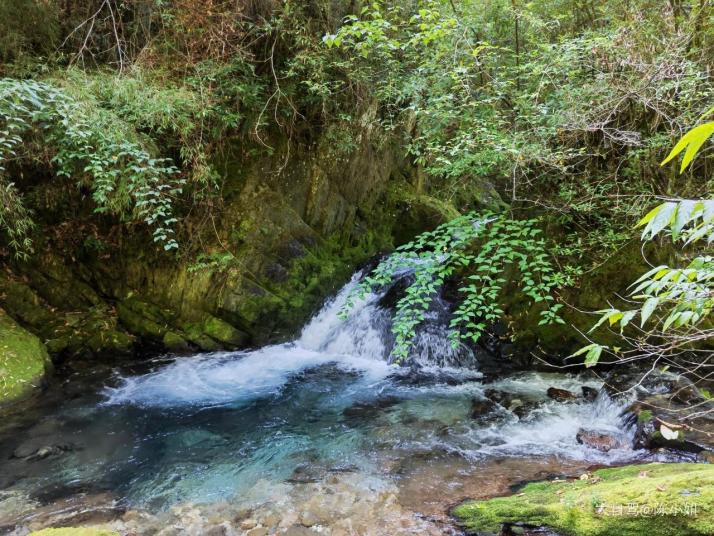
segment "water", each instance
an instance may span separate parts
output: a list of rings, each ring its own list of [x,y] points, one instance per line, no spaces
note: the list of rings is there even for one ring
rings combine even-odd
[[[476,358],[466,349],[453,350],[446,339],[437,301],[431,321],[421,333],[415,350],[418,369],[388,364],[391,317],[377,293],[358,303],[347,321],[337,317],[357,276],[306,325],[299,338],[290,344],[274,345],[247,352],[225,352],[149,362],[149,369],[137,375],[116,369],[98,385],[69,397],[62,391],[60,403],[37,407],[31,423],[18,416],[0,428],[0,526],[12,527],[33,517],[31,511],[75,497],[108,496],[113,504],[157,514],[186,504],[231,504],[255,508],[273,504],[284,518],[311,506],[318,496],[352,494],[369,504],[373,524],[389,535],[387,517],[413,533],[448,533],[453,529],[428,525],[417,513],[444,514],[448,504],[479,492],[479,473],[504,488],[520,480],[602,464],[620,463],[644,458],[644,453],[625,448],[604,453],[577,443],[574,437],[580,427],[603,429],[629,442],[634,432],[620,419],[625,402],[616,403],[602,395],[593,403],[582,401],[564,404],[546,398],[548,386],[579,391],[582,384],[599,387],[598,382],[586,378],[554,374],[523,373],[486,384],[475,366]],[[519,417],[500,406],[481,418],[471,418],[472,401],[482,399],[487,389],[497,389],[521,400],[530,409]],[[329,513],[341,520],[366,516],[356,500]],[[46,458],[36,453],[40,447],[55,448]]]

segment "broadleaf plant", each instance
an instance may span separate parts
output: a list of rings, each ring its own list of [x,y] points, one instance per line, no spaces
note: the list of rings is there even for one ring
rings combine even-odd
[[[400,247],[357,285],[348,298],[341,314],[346,318],[356,299],[363,299],[370,293],[383,288],[406,273],[410,273],[410,283],[397,303],[392,329],[396,339],[390,356],[393,361],[399,362],[408,358],[417,330],[434,300],[448,279],[452,277],[461,281],[458,291],[462,298],[451,315],[449,339],[455,348],[464,341],[477,342],[489,326],[503,317],[504,311],[499,299],[508,280],[505,273],[518,273],[517,286],[534,303],[543,304],[540,324],[564,323],[558,312],[562,305],[556,303],[553,293],[560,281],[547,252],[546,243],[535,219],[517,220],[493,213],[476,214],[472,212],[458,217],[428,232],[421,234],[412,241]]]
[[[39,143],[50,156],[49,162],[57,176],[72,179],[79,185],[89,185],[97,213],[128,214],[141,220],[153,228],[153,241],[161,243],[166,250],[177,248],[178,244],[174,237],[173,224],[177,221],[173,214],[172,197],[180,193],[183,180],[177,177],[178,169],[167,159],[154,157],[137,141],[129,140],[101,124],[95,124],[80,103],[61,89],[49,83],[30,80],[0,79],[0,189],[3,202],[0,206],[0,229],[8,236],[10,246],[18,256],[27,256],[32,246],[29,233],[33,226],[32,215],[23,205],[21,195],[16,185],[7,180],[7,162],[22,159],[21,150],[28,144],[30,152]]]
[[[611,326],[618,325],[621,333],[639,314],[639,329],[644,330],[645,338],[651,335],[670,340],[672,349],[687,346],[712,336],[711,330],[699,329],[700,325],[709,318],[714,308],[714,256],[705,254],[692,257],[684,267],[656,266],[638,278],[630,287],[629,295],[638,305],[635,309],[624,311],[614,308],[597,311],[602,316],[591,331],[608,321]],[[714,199],[679,199],[664,202],[655,207],[639,221],[638,226],[643,228],[642,239],[648,241],[666,233],[675,241],[682,241],[684,246],[692,245],[706,239],[707,246],[714,241]],[[684,151],[680,172],[684,172],[710,137],[714,134],[714,122],[708,122],[694,128],[682,137],[662,163],[666,164]],[[596,359],[586,360],[586,366],[593,366],[601,356],[599,351]],[[592,343],[570,357],[580,355],[584,350],[599,345]],[[674,331],[678,331],[677,335],[669,335]]]

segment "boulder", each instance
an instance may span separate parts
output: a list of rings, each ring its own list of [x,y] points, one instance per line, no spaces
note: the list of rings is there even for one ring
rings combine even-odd
[[[552,399],[561,402],[573,401],[577,398],[575,394],[567,390],[553,387],[549,387],[547,391],[547,396]]]
[[[480,419],[493,412],[496,408],[496,404],[492,401],[486,398],[481,399],[476,399],[472,400],[472,402],[470,414],[472,419]]]
[[[0,308],[0,404],[15,401],[31,394],[33,390],[41,386],[46,376],[53,368],[46,348],[36,336],[27,331],[14,321],[4,310]]]
[[[583,386],[581,387],[583,398],[588,401],[591,402],[595,401],[597,397],[599,392],[597,389],[587,386]]]
[[[249,336],[245,333],[237,329],[230,324],[212,315],[208,315],[203,323],[203,333],[218,342],[225,346],[232,347],[238,347],[243,346],[248,342]]]
[[[581,428],[577,431],[576,438],[577,442],[598,450],[602,452],[608,452],[613,449],[623,448],[627,446],[622,439],[609,432],[594,430],[589,430]]]

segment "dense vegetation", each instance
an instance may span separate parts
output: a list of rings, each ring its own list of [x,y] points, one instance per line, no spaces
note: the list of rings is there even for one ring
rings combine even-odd
[[[377,2],[210,1],[12,0],[0,6],[0,118],[0,217],[4,262],[14,273],[41,251],[113,251],[126,236],[154,262],[181,262],[189,272],[252,274],[250,264],[220,226],[231,218],[226,204],[238,194],[225,162],[244,164],[274,156],[277,176],[287,173],[303,153],[324,139],[335,162],[355,152],[369,131],[373,145],[395,143],[410,165],[409,192],[397,194],[408,206],[425,194],[443,224],[456,213],[467,214],[399,249],[361,288],[386,283],[396,258],[439,259],[418,265],[414,283],[398,306],[395,357],[406,358],[411,338],[438,287],[455,278],[462,292],[452,320],[453,341],[474,340],[499,317],[519,315],[498,297],[512,293],[504,278],[519,272],[522,289],[535,303],[540,325],[570,321],[563,313],[589,276],[637,244],[635,225],[660,199],[668,202],[648,216],[645,238],[652,240],[670,223],[673,237],[686,236],[688,268],[678,272],[649,272],[662,288],[639,286],[634,298],[644,300],[642,320],[661,315],[664,329],[688,330],[706,321],[711,309],[710,296],[692,308],[691,292],[708,293],[711,287],[711,258],[700,250],[709,244],[710,204],[701,202],[712,191],[707,122],[698,131],[702,156],[692,161],[691,144],[681,169],[660,164],[676,141],[699,123],[713,100],[711,79],[714,37],[709,0],[636,1],[396,0]],[[605,315],[610,325],[627,326],[636,313],[618,305]],[[486,216],[491,209],[499,214],[479,232],[462,233],[464,221]],[[646,356],[655,353],[648,332],[628,335]],[[586,348],[588,364],[595,364],[605,346],[594,340]],[[641,259],[634,254],[625,275],[632,280],[641,274]],[[385,240],[370,240],[355,260],[385,247]],[[674,300],[675,316],[655,308],[653,300]],[[671,287],[679,277],[687,277],[696,290]],[[335,249],[355,245],[333,234]],[[617,342],[609,347],[615,360],[622,360]],[[687,344],[710,338],[706,330]],[[661,247],[656,258],[676,253]]]
[[[537,527],[573,535],[714,534],[712,427],[714,380],[714,180],[711,173],[714,142],[714,0],[0,0],[0,411],[43,388],[54,370],[61,379],[44,392],[42,404],[15,406],[0,433],[4,471],[0,471],[0,525],[39,535],[179,533],[308,534],[423,533],[417,526],[449,531],[442,514],[464,495],[491,497],[556,471],[580,478],[529,483],[514,496],[465,503],[450,512],[469,530],[515,534]],[[582,474],[587,464],[639,463],[644,460],[698,462],[611,468]],[[298,340],[294,334],[353,273],[355,279],[309,323]],[[47,528],[61,517],[61,527],[111,518],[110,528]],[[647,512],[622,514],[623,499]],[[366,358],[387,356],[403,370]],[[679,507],[700,509],[699,515],[680,515]],[[584,374],[540,374],[564,369]],[[98,383],[109,400],[98,403]]]

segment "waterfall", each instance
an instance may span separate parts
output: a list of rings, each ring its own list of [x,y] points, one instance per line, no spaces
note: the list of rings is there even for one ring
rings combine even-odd
[[[357,272],[335,296],[327,301],[318,313],[306,324],[298,338],[292,343],[268,346],[252,351],[220,352],[191,357],[182,357],[160,370],[141,376],[122,378],[119,386],[106,389],[109,404],[131,403],[156,406],[180,404],[222,404],[253,400],[276,392],[295,374],[313,367],[332,363],[344,370],[356,370],[372,381],[383,379],[400,367],[389,363],[389,355],[393,341],[391,332],[392,312],[380,303],[390,288],[370,294],[361,300],[357,300],[345,320],[339,315],[353,290],[364,274]],[[447,339],[447,304],[437,296],[424,322],[417,333],[410,364],[418,366],[456,367],[477,365],[473,355],[466,347],[454,349]],[[409,267],[395,273],[395,283],[410,276]]]

